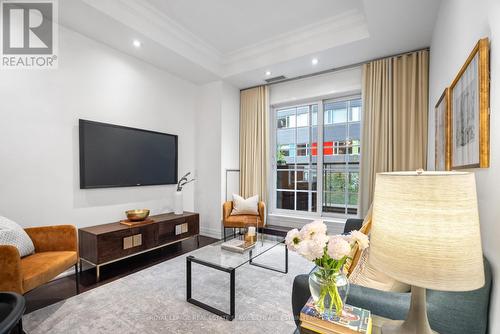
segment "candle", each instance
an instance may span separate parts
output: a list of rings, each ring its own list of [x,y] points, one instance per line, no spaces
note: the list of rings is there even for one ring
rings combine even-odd
[[[256,228],[252,226],[251,225],[248,229],[248,235],[251,236],[255,236],[256,232]]]

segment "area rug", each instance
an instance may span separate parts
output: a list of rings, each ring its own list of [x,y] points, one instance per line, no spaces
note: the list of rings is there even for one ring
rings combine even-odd
[[[296,275],[309,272],[313,265],[294,253],[289,253],[289,271],[287,275],[246,264],[236,270],[236,318],[232,321],[225,320],[186,301],[186,257],[197,250],[130,275],[79,295],[25,315],[23,321],[26,332],[30,334],[47,333],[55,334],[82,333],[256,333],[292,333],[295,328],[291,307],[291,293],[293,280]],[[193,280],[192,297],[225,311],[229,313],[229,274],[195,264],[193,264],[192,274]],[[263,264],[284,267],[284,246],[280,245],[255,260]]]

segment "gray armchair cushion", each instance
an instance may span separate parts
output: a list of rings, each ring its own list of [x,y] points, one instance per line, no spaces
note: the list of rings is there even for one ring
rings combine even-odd
[[[356,306],[369,310],[374,314],[390,319],[399,320],[405,319],[409,308],[410,300],[410,293],[402,293],[388,292],[351,284],[348,296],[347,303]]]

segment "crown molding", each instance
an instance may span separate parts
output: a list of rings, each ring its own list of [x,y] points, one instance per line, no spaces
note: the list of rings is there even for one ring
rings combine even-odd
[[[300,28],[286,33],[240,49],[225,55],[224,60],[224,67],[225,71],[224,76],[230,76],[242,71],[246,71],[251,70],[265,66],[270,63],[278,63],[333,48],[345,44],[365,39],[370,37],[368,26],[364,14],[356,10],[352,10],[330,18]]]
[[[368,26],[363,12],[357,9],[351,10],[273,37],[228,53],[223,53],[173,20],[149,2],[145,1],[125,0],[80,0],[108,16],[112,19],[136,31],[140,36],[150,40],[196,64],[220,78],[226,78],[241,73],[284,62],[364,39],[369,37]]]
[[[208,70],[217,74],[222,73],[222,54],[216,49],[144,1],[122,0],[82,0],[90,6],[104,13],[119,22],[131,28],[165,47],[170,49],[196,63]]]
[[[224,55],[228,62],[232,62],[267,52],[285,46],[297,43],[302,43],[316,36],[328,33],[336,32],[362,25],[366,27],[366,22],[363,14],[356,10],[353,10],[325,19],[273,37],[251,45],[249,45]]]
[[[117,0],[126,4],[132,10],[155,23],[159,27],[175,35],[180,40],[199,50],[199,51],[216,59],[222,58],[223,54],[217,49],[200,38],[166,15],[150,3],[145,1],[123,0]]]

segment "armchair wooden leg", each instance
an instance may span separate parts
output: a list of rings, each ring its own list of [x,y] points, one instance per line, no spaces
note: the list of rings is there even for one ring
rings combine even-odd
[[[227,228],[223,227],[224,233],[223,231],[224,235],[224,243],[226,240],[226,229]]]
[[[79,275],[78,262],[74,265],[75,270],[75,274],[76,288],[76,294],[78,295],[80,293],[80,289],[79,285],[80,285]]]

